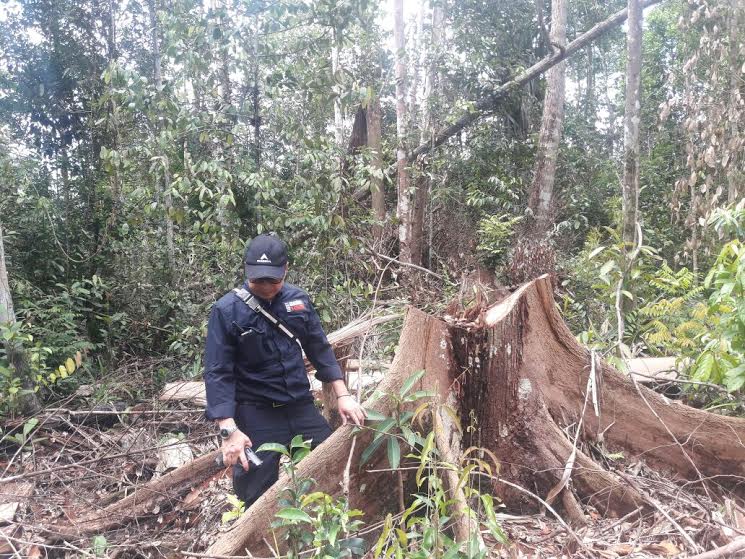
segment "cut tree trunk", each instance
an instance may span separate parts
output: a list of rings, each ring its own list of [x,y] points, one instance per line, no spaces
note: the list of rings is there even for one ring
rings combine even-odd
[[[556,309],[549,279],[545,276],[522,287],[505,300],[483,311],[475,322],[449,325],[414,309],[407,314],[397,356],[380,390],[391,394],[411,373],[423,368],[427,371],[421,381],[422,387],[437,387],[441,401],[456,401],[463,426],[475,419],[475,428],[466,430],[463,446],[480,446],[495,453],[500,462],[500,477],[492,481],[494,493],[513,511],[536,511],[537,501],[499,482],[500,478],[515,483],[543,497],[561,493],[565,514],[576,515],[578,503],[594,505],[601,514],[617,516],[652,508],[649,499],[580,450],[575,448],[563,430],[582,421],[579,440],[585,445],[596,445],[602,451],[622,451],[628,461],[645,461],[675,479],[705,483],[713,480],[720,485],[735,487],[745,462],[745,446],[731,443],[745,438],[745,420],[720,416],[671,402],[648,389],[640,387],[578,344]],[[242,518],[207,551],[213,555],[239,554],[244,550],[267,553],[260,543],[268,529],[286,480],[281,479]],[[399,508],[389,473],[371,472],[379,466],[374,462],[364,470],[353,467],[350,485],[350,506],[364,511],[368,524]],[[341,428],[300,465],[300,475],[316,478],[319,490],[337,496],[351,444],[349,428]],[[353,465],[370,440],[370,432],[363,431],[355,445]],[[386,414],[391,403],[384,400],[365,404]],[[562,479],[570,462],[571,484]]]

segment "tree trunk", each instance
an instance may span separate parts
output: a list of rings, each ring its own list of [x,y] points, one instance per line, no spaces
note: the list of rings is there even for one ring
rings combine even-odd
[[[5,348],[9,363],[13,369],[15,378],[19,379],[24,392],[19,395],[20,408],[22,413],[29,414],[37,412],[40,408],[38,398],[32,390],[33,386],[33,381],[27,357],[22,347],[13,340],[5,342]],[[15,313],[9,284],[4,249],[4,242],[2,224],[0,222],[0,325],[11,326],[16,323]]]
[[[375,241],[376,247],[380,247],[383,239],[383,225],[386,215],[384,184],[383,176],[381,118],[380,98],[374,93],[367,106],[367,138],[371,159],[370,163],[375,174],[371,176],[370,182],[373,216],[376,222],[373,228],[373,237]]]
[[[425,369],[419,389],[436,388],[439,401],[456,402],[462,426],[469,425],[471,418],[478,418],[475,427],[465,430],[462,446],[479,446],[494,452],[501,465],[499,478],[491,478],[492,488],[511,511],[533,512],[541,506],[499,480],[515,483],[541,496],[561,493],[565,509],[581,510],[576,504],[592,504],[603,515],[619,516],[652,508],[648,498],[574,446],[564,431],[579,424],[579,440],[585,443],[602,442],[609,451],[623,451],[626,461],[643,461],[675,478],[709,484],[715,475],[717,485],[737,488],[745,447],[731,442],[745,438],[745,419],[721,416],[673,403],[649,389],[639,387],[578,343],[557,312],[549,279],[545,276],[521,287],[504,301],[486,309],[475,309],[476,321],[447,324],[412,308],[408,311],[394,362],[379,391],[390,395],[415,371]],[[246,548],[256,554],[267,554],[261,539],[266,536],[286,479],[281,479],[208,549],[208,555],[236,555]],[[351,467],[350,506],[364,510],[368,525],[399,506],[390,472],[374,472],[385,459],[381,456],[363,469]],[[350,427],[341,428],[300,464],[300,476],[316,478],[318,490],[340,496],[340,483],[351,446]],[[352,464],[358,464],[359,455],[371,440],[371,433],[364,429],[357,437]],[[376,402],[365,402],[365,407],[389,413],[393,403],[384,396]],[[570,470],[571,486],[561,479],[566,469]]]
[[[177,276],[174,237],[174,228],[171,216],[173,205],[171,191],[170,163],[167,155],[157,148],[162,159],[163,175],[163,200],[165,208],[164,224],[166,232],[166,244],[168,263],[168,274],[170,282],[174,282]],[[151,28],[151,43],[153,63],[154,82],[159,96],[162,88],[161,65],[161,57],[159,37],[159,28],[156,4],[157,0],[148,0],[149,13]],[[156,145],[159,141],[160,126],[156,125],[157,135],[155,139]]]
[[[425,74],[420,139],[422,145],[435,136],[437,130],[433,116],[433,104],[436,98],[434,91],[437,85],[437,56],[441,48],[443,19],[444,21],[443,9],[439,4],[432,8],[431,33],[426,60],[427,69]],[[430,249],[425,243],[425,215],[430,193],[431,182],[423,163],[420,175],[416,177],[417,182],[414,197],[414,202],[412,226],[412,248],[413,264],[422,265],[424,254]]]
[[[624,128],[624,147],[623,208],[622,240],[628,246],[633,246],[636,241],[636,224],[638,220],[639,172],[639,160],[640,156],[639,137],[641,106],[640,90],[641,82],[642,9],[638,0],[629,0],[628,5],[629,15],[627,24],[628,28],[627,39],[627,59]]]
[[[398,185],[398,192],[397,215],[399,222],[398,232],[399,236],[399,258],[401,262],[412,263],[413,256],[411,243],[413,212],[413,199],[408,166],[408,156],[406,147],[408,131],[408,115],[406,103],[407,75],[403,9],[403,0],[394,0],[394,33],[396,92],[397,142],[397,161],[396,165]]]
[[[740,64],[740,44],[739,39],[741,15],[743,9],[741,0],[730,0],[730,13],[728,21],[730,89],[728,104],[728,117],[730,128],[730,137],[726,148],[729,153],[729,161],[727,165],[726,174],[728,182],[728,204],[736,204],[740,198],[738,187],[743,175],[740,169],[741,154],[743,141],[740,137],[738,123],[742,115],[740,114],[742,101],[740,86],[741,75]]]
[[[510,273],[513,284],[519,284],[546,273],[553,274],[555,270],[555,255],[548,237],[554,221],[553,189],[564,115],[566,62],[561,62],[548,70],[541,126],[532,183],[529,192],[528,209],[515,237]],[[567,8],[565,0],[552,0],[551,28],[549,37],[550,48],[561,50],[566,49],[566,32]]]
[[[624,169],[622,189],[622,207],[623,217],[621,234],[623,246],[623,262],[621,266],[621,277],[617,291],[616,304],[618,316],[618,341],[622,344],[625,330],[623,314],[628,311],[630,302],[623,294],[624,283],[633,263],[635,248],[638,241],[637,234],[639,217],[638,212],[640,180],[640,148],[639,137],[641,106],[641,74],[642,8],[639,0],[628,0],[626,89],[624,125]]]

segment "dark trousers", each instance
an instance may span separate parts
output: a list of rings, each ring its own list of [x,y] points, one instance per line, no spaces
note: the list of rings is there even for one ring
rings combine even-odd
[[[288,447],[293,437],[301,434],[304,440],[312,439],[312,449],[323,442],[331,433],[331,429],[312,401],[277,407],[245,403],[239,403],[236,408],[236,424],[251,440],[255,450],[265,443],[278,443]],[[235,493],[245,504],[246,509],[278,480],[280,453],[263,451],[258,453],[263,462],[259,467],[249,463],[249,470],[245,471],[240,464],[233,467],[233,481]]]

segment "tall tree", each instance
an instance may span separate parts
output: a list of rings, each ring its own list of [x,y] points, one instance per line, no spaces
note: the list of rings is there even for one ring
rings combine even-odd
[[[516,241],[511,268],[511,280],[520,283],[546,273],[553,273],[555,266],[555,256],[548,238],[554,219],[554,183],[564,116],[566,62],[562,61],[549,69],[547,75],[541,126],[532,182],[529,191],[528,207],[524,221],[515,237]],[[549,34],[547,47],[553,51],[564,51],[567,45],[566,36],[567,8],[566,0],[553,0],[551,6],[551,29]],[[538,2],[539,20],[542,7]]]
[[[373,216],[377,223],[373,226],[373,236],[376,244],[381,245],[383,234],[383,228],[382,224],[385,220],[386,214],[382,153],[381,114],[380,99],[374,91],[367,105],[367,139],[371,157],[371,164],[373,171],[370,182]]]
[[[623,309],[628,307],[628,299],[624,294],[623,284],[633,264],[640,238],[639,213],[640,163],[639,133],[641,109],[641,90],[642,27],[643,13],[639,0],[628,0],[627,45],[627,57],[624,124],[624,169],[622,187],[622,229],[621,233],[623,253],[622,271],[616,294],[616,306],[619,344],[623,341],[624,327]]]
[[[410,177],[408,165],[407,143],[408,129],[408,114],[406,101],[407,83],[407,70],[403,7],[403,0],[393,0],[394,10],[394,38],[395,60],[396,96],[397,141],[397,149],[396,153],[397,167],[398,193],[397,216],[399,220],[399,259],[405,263],[413,263],[412,244],[413,200],[410,184]]]
[[[174,236],[174,226],[171,216],[173,205],[171,189],[171,174],[169,157],[161,145],[161,120],[165,120],[158,117],[157,120],[155,141],[162,169],[162,181],[161,192],[163,196],[164,208],[164,224],[166,232],[166,240],[169,280],[174,283],[176,276],[176,258]],[[160,96],[163,92],[161,65],[160,30],[158,18],[157,0],[148,0],[149,15],[151,28],[151,41],[154,83],[156,88],[156,95]],[[226,87],[222,93],[228,96],[229,101],[230,90]]]
[[[424,144],[437,133],[434,106],[437,96],[434,92],[438,82],[438,55],[441,49],[443,31],[444,11],[441,5],[437,4],[432,6],[431,17],[430,39],[426,48],[424,86],[420,126],[420,144]],[[429,175],[423,165],[422,172],[416,179],[416,189],[414,195],[414,201],[412,225],[412,258],[414,264],[421,264],[425,253],[430,248],[426,246],[424,233],[425,227],[425,215],[429,200],[431,183]]]

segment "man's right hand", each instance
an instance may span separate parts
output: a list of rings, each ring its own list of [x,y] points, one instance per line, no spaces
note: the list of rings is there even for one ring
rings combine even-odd
[[[223,461],[226,466],[231,466],[239,462],[242,466],[244,470],[248,471],[249,465],[244,449],[253,445],[250,438],[238,429],[232,433],[229,437],[222,442],[221,448],[223,457]]]

